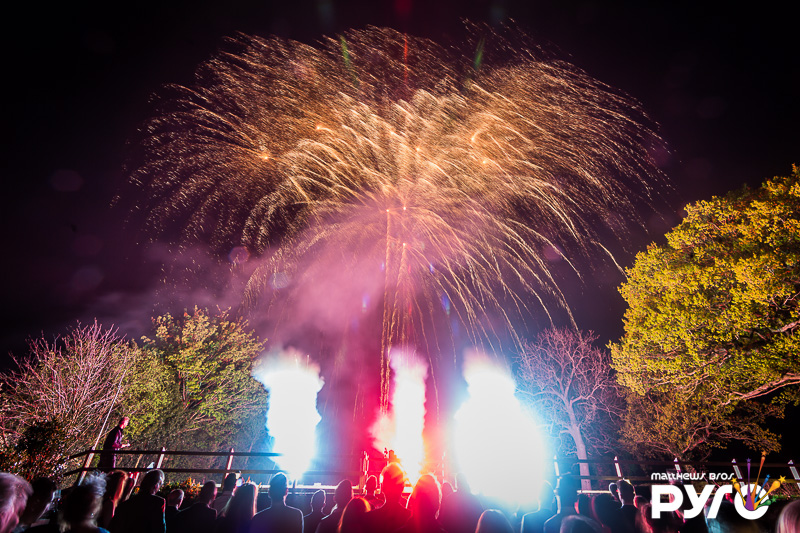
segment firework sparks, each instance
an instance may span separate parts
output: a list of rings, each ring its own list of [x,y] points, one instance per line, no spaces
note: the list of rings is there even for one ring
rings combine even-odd
[[[445,302],[476,342],[493,333],[485,314],[491,311],[513,335],[513,317],[528,312],[532,301],[547,313],[550,303],[569,309],[548,265],[554,250],[571,267],[570,256],[591,250],[607,254],[596,238],[595,225],[604,221],[613,232],[621,231],[623,218],[633,213],[631,190],[648,190],[644,181],[657,174],[646,149],[658,138],[646,127],[638,105],[568,64],[541,60],[494,34],[462,56],[426,40],[411,38],[389,29],[354,31],[314,47],[284,40],[240,36],[227,42],[226,50],[200,68],[195,88],[172,87],[160,101],[158,114],[146,124],[131,177],[149,193],[149,223],[158,228],[180,221],[187,237],[207,240],[226,252],[237,244],[265,262],[248,283],[248,299],[261,294],[279,274],[296,286],[309,286],[330,275],[331,265],[357,279],[366,271],[379,302],[374,310],[381,318],[381,404],[387,406],[391,347],[426,345],[439,302]],[[368,287],[354,287],[351,294],[360,302]]]

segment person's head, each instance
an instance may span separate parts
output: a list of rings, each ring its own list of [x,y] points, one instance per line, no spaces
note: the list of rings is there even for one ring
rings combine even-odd
[[[648,501],[649,500],[645,497],[641,495],[637,495],[634,499],[634,504],[637,509],[641,509]]]
[[[198,501],[203,504],[210,505],[216,497],[217,491],[217,487],[215,481],[209,481],[204,484],[199,492],[198,497]]]
[[[398,501],[402,495],[403,490],[405,483],[405,474],[398,463],[390,463],[381,471],[381,490],[385,497],[387,502]]]
[[[455,490],[460,492],[461,491],[468,493],[472,490],[471,489],[466,476],[463,472],[458,472],[455,476]]]
[[[238,477],[235,473],[229,473],[225,478],[223,482],[222,489],[222,493],[228,492],[232,492],[236,486],[237,481]]]
[[[118,426],[122,429],[124,429],[128,426],[130,419],[127,417],[122,417],[119,422]]]
[[[81,485],[75,487],[63,497],[60,510],[60,520],[65,529],[74,530],[81,526],[95,526],[95,517],[101,506],[106,482],[104,477],[99,475],[90,475],[85,478]]]
[[[128,476],[127,473],[121,470],[115,470],[107,475],[106,484],[106,490],[105,497],[117,503],[121,501]]]
[[[482,513],[477,524],[476,533],[512,533],[513,531],[511,524],[506,517],[500,510],[490,509]]]
[[[539,494],[539,509],[546,509],[550,510],[554,508],[555,494],[551,483],[546,480],[542,481],[542,482]]]
[[[25,508],[29,496],[32,492],[32,488],[28,482],[21,478],[12,474],[4,473],[0,473],[0,533],[9,533],[18,525],[19,519]]]
[[[367,479],[365,486],[365,491],[367,495],[372,495],[376,492],[378,485],[377,477],[371,474]]]
[[[155,495],[163,484],[164,482],[164,472],[158,469],[154,469],[147,472],[142,479],[140,486],[140,494],[144,494]]]
[[[626,480],[619,480],[618,487],[620,499],[623,505],[633,505],[635,496],[635,490],[632,484]]]
[[[255,484],[251,483],[245,483],[236,489],[223,510],[222,515],[230,518],[239,523],[243,523],[252,519],[256,511],[256,502],[257,488]]]
[[[33,481],[32,485],[32,492],[27,501],[24,511],[20,517],[20,523],[28,525],[32,524],[38,520],[44,513],[52,501],[57,487],[55,483],[48,478],[40,477]]]
[[[775,531],[778,533],[800,533],[800,500],[795,500],[784,507],[778,519]]]
[[[352,498],[353,496],[353,491],[352,484],[349,480],[345,479],[338,484],[334,492],[334,502],[338,508],[343,509]]]
[[[179,489],[174,489],[168,493],[166,500],[166,505],[169,506],[179,508],[184,498],[184,494],[183,490]]]
[[[312,511],[319,511],[321,512],[324,508],[326,501],[326,493],[322,490],[317,490],[312,496],[310,504]]]
[[[441,503],[441,492],[439,484],[435,477],[429,474],[420,477],[415,486],[409,499],[408,507],[412,514],[416,518],[428,518],[433,519],[438,511]]]
[[[370,509],[369,503],[362,497],[354,497],[346,504],[340,518],[337,533],[360,533],[364,531],[364,517]]]
[[[451,483],[450,482],[445,480],[442,484],[441,487],[442,495],[442,499],[454,493],[454,489]]]
[[[578,484],[576,477],[571,474],[565,474],[559,478],[556,490],[556,494],[559,503],[559,507],[562,512],[568,508],[574,506],[577,500]]]
[[[288,493],[288,480],[284,473],[275,474],[270,481],[269,489],[268,493],[273,503],[280,501],[284,501],[286,496]]]
[[[579,514],[584,516],[591,517],[592,515],[592,501],[591,497],[587,494],[583,493],[584,494],[579,494],[577,504]]]
[[[617,527],[619,512],[619,503],[609,494],[605,493],[601,493],[594,496],[592,500],[592,508],[594,517],[604,525],[608,526],[609,528],[614,529]]]

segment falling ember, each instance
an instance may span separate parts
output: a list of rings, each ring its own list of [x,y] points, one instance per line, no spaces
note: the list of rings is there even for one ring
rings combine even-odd
[[[209,240],[215,249],[241,245],[261,264],[246,287],[248,303],[266,295],[292,303],[303,299],[297,293],[320,292],[321,280],[382,267],[379,281],[359,275],[338,289],[342,299],[358,302],[365,291],[372,291],[380,344],[381,407],[388,405],[389,354],[393,346],[413,346],[427,353],[440,353],[440,342],[453,332],[436,330],[443,312],[476,343],[499,336],[516,339],[513,323],[537,308],[549,316],[553,306],[569,311],[550,260],[541,250],[558,249],[560,266],[577,270],[575,258],[598,256],[599,233],[623,237],[628,224],[638,221],[634,204],[650,198],[651,186],[661,175],[649,153],[662,144],[637,103],[567,63],[540,58],[537,52],[515,44],[525,40],[476,28],[463,53],[389,29],[371,28],[326,40],[316,47],[282,39],[239,36],[226,41],[223,52],[200,67],[194,87],[169,87],[158,101],[158,113],[143,126],[135,158],[129,162],[130,179],[145,190],[149,225],[157,231],[180,224],[186,239]],[[288,307],[272,306],[275,323]],[[308,321],[299,310],[288,321]],[[448,303],[443,309],[435,303],[443,296]]]
[[[534,487],[538,481],[544,479],[545,459],[548,455],[536,425],[531,415],[525,411],[515,395],[516,385],[508,370],[486,357],[473,354],[464,363],[464,377],[468,385],[469,397],[454,416],[454,451],[460,471],[464,473],[472,489],[488,497],[512,504],[529,503],[528,499],[536,499]]]
[[[269,392],[269,404],[267,414],[267,431],[274,439],[273,451],[283,455],[275,462],[294,479],[299,478],[309,467],[316,453],[316,443],[315,429],[321,418],[316,408],[317,394],[323,386],[323,382],[319,375],[319,368],[314,364],[308,364],[307,358],[295,352],[270,352],[253,371],[254,378],[263,384]]]
[[[423,432],[425,413],[425,382],[429,365],[414,353],[401,350],[393,350],[390,363],[394,385],[391,397],[391,412],[381,414],[371,431],[375,442],[375,447],[381,450],[385,448],[393,450],[407,472],[411,482],[415,483],[423,472],[425,455]]]

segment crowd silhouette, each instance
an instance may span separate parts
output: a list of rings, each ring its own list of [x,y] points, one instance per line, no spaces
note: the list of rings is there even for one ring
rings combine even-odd
[[[100,471],[86,477],[80,485],[61,491],[56,513],[49,509],[57,491],[53,481],[43,478],[30,483],[12,474],[0,473],[0,533],[308,533],[751,533],[800,533],[800,500],[773,502],[762,520],[748,520],[740,516],[731,500],[723,501],[715,518],[685,516],[688,507],[653,518],[647,486],[636,487],[625,479],[611,484],[606,492],[580,493],[578,478],[569,474],[560,476],[555,491],[547,481],[530,488],[538,493],[538,506],[509,510],[473,494],[464,476],[457,475],[454,487],[429,474],[421,476],[406,499],[406,475],[398,463],[390,463],[382,471],[380,481],[372,475],[358,494],[349,480],[340,481],[330,499],[322,489],[312,493],[290,494],[288,478],[280,473],[271,477],[267,493],[259,494],[259,487],[250,482],[238,484],[234,473],[226,477],[220,491],[214,481],[205,482],[196,497],[188,498],[181,489],[160,492],[166,478],[161,470],[147,471],[134,492],[137,479],[118,469],[106,474]]]

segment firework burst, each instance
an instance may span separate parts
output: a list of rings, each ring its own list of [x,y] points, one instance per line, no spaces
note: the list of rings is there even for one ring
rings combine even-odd
[[[382,401],[388,393],[388,355],[392,346],[420,346],[428,336],[439,302],[453,311],[475,340],[489,336],[485,312],[492,311],[513,334],[512,317],[527,312],[532,301],[546,312],[550,303],[569,309],[543,254],[557,249],[568,265],[575,253],[606,249],[597,242],[595,224],[603,220],[617,233],[622,219],[632,213],[632,191],[648,191],[646,184],[657,173],[646,151],[657,140],[636,104],[568,64],[537,59],[535,54],[496,34],[471,46],[469,55],[384,28],[351,32],[313,47],[280,39],[239,36],[226,42],[225,50],[199,69],[195,87],[169,87],[158,103],[158,113],[145,125],[131,177],[147,191],[149,221],[156,229],[180,221],[186,236],[210,241],[221,250],[237,244],[265,260],[248,284],[247,297],[258,295],[276,272],[292,271],[292,284],[314,284],[333,265],[353,275],[380,268]]]

